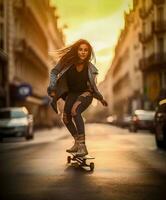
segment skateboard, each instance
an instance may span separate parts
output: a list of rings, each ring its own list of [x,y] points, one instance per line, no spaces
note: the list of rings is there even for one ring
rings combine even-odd
[[[77,156],[76,153],[69,153],[73,156],[68,156],[67,158],[67,162],[69,165],[72,161],[76,161],[79,165],[79,166],[84,167],[90,167],[90,170],[93,171],[95,166],[94,163],[95,162],[90,162],[90,164],[87,164],[86,161],[88,160],[92,160],[96,158],[87,155],[85,156]]]

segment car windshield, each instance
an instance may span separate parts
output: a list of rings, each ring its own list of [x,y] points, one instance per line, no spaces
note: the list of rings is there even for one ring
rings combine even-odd
[[[19,118],[26,117],[26,114],[24,112],[18,111],[0,111],[0,119],[4,119],[15,118]]]
[[[153,120],[154,118],[154,113],[146,113],[142,114],[138,114],[138,116],[140,119],[147,120]]]

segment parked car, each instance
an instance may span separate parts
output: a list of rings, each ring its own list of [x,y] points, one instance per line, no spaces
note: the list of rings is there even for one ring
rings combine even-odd
[[[116,125],[117,120],[117,116],[115,115],[111,115],[107,117],[106,120],[107,123],[112,125]]]
[[[160,101],[158,106],[156,110],[155,117],[155,138],[157,146],[157,147],[162,148],[166,148],[166,99],[164,99]]]
[[[126,114],[122,116],[119,120],[119,124],[118,125],[123,128],[128,127],[129,127],[131,119],[131,115]]]
[[[22,136],[26,138],[27,140],[32,139],[34,138],[33,125],[33,115],[29,114],[27,109],[24,107],[11,107],[7,108],[4,108],[0,109],[0,139],[2,142],[3,138],[13,136],[17,136],[21,137]]]
[[[149,131],[154,132],[154,121],[155,111],[139,110],[135,110],[131,118],[131,119],[129,127],[129,131],[134,132],[138,132],[136,131],[142,129],[147,130],[151,130]]]

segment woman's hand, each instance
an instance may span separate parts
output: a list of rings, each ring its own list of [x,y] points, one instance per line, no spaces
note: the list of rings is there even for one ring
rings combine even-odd
[[[51,91],[50,94],[51,97],[53,97],[57,94],[53,91]]]
[[[47,92],[50,97],[54,97],[55,96],[55,92],[49,87],[47,88]]]
[[[103,106],[108,106],[108,103],[103,99],[102,98],[101,102]]]

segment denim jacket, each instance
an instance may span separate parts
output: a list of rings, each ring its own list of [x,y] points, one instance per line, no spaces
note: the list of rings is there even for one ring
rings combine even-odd
[[[56,95],[55,94],[54,101],[54,106],[56,107],[57,100],[60,98],[64,99],[64,95],[68,93],[69,90],[68,87],[65,75],[65,72],[72,66],[65,67],[67,68],[62,69],[62,67],[60,63],[59,63],[51,70],[50,77],[50,81],[49,85],[47,89],[48,94],[49,96],[51,92],[54,91]],[[95,80],[96,76],[98,73],[98,71],[96,67],[90,62],[88,64],[88,75],[89,79],[87,83],[88,86],[90,91],[91,91],[93,97],[99,100],[102,100],[103,98],[103,97],[99,91],[96,85]]]

